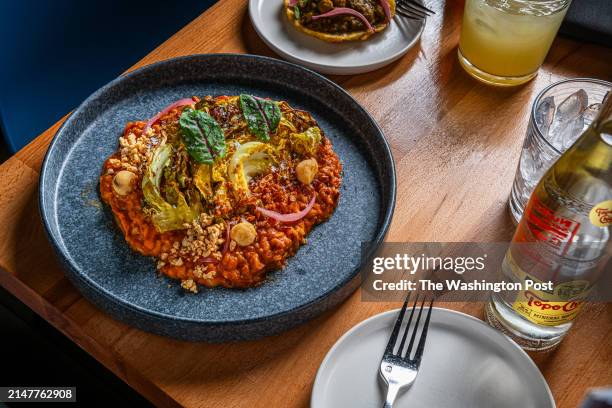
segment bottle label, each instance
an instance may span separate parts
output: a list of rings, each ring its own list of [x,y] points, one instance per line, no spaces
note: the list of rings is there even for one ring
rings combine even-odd
[[[527,247],[515,249],[517,258],[513,258],[512,249],[507,253],[506,260],[514,275],[523,282],[528,279],[537,282],[542,283],[555,276],[564,256],[581,226],[579,222],[558,215],[539,200],[537,196],[533,196],[526,209],[522,220],[518,228],[515,240],[524,243],[539,243],[543,246],[541,250]],[[539,325],[554,326],[570,322],[576,317],[590,290],[590,281],[576,280],[577,281],[554,282],[554,290],[545,292],[533,289],[525,289],[519,292],[512,306],[515,311],[530,321]]]
[[[589,214],[590,222],[594,225],[598,227],[607,227],[612,225],[612,200],[608,200],[597,204],[593,207]]]
[[[537,324],[547,326],[555,326],[570,322],[577,316],[584,302],[576,300],[568,301],[554,301],[548,300],[549,296],[542,296],[535,290],[521,292],[512,306],[514,310],[530,321]]]
[[[568,281],[557,284],[552,292],[545,292],[531,288],[520,291],[512,305],[513,309],[528,320],[539,325],[551,326],[555,326],[569,322],[577,316],[590,290],[591,286],[590,282],[585,280],[577,280],[575,281]],[[538,283],[543,283],[541,280],[524,272],[517,264],[509,251],[504,261],[508,267],[510,267],[514,275],[523,282],[528,279]]]
[[[533,242],[533,241],[546,243],[557,250],[559,254],[564,253],[567,247],[573,240],[581,226],[579,222],[559,216],[547,207],[535,196],[531,198],[528,207],[525,211],[522,222],[517,231],[519,240],[523,242]],[[529,230],[529,234],[525,233]]]

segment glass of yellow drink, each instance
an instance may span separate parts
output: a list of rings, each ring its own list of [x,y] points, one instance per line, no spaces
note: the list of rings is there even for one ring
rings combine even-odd
[[[547,54],[570,4],[572,0],[466,0],[459,47],[459,60],[464,69],[475,78],[489,84],[501,86],[511,86],[524,83],[535,77]]]

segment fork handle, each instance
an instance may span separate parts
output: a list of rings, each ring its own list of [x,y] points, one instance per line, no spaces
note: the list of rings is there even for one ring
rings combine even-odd
[[[396,383],[389,383],[388,385],[386,397],[385,401],[383,405],[383,408],[392,408],[393,405],[400,389],[400,386]]]

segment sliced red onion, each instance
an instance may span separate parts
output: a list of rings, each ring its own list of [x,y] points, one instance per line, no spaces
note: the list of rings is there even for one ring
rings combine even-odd
[[[298,4],[298,0],[289,0],[288,4],[289,4],[290,7],[293,7],[297,5]]]
[[[392,16],[391,17],[391,12],[388,0],[379,0],[380,3],[383,9],[386,16],[388,22],[391,22]]]
[[[223,255],[228,251],[230,243],[231,238],[230,235],[231,226],[229,222],[227,222],[227,225],[225,233],[225,239],[224,246],[222,251],[222,255]]]
[[[375,31],[373,27],[363,14],[353,9],[349,8],[341,7],[337,7],[328,12],[318,15],[311,16],[313,20],[321,18],[347,14],[359,18],[366,26],[369,31],[371,32]]]
[[[220,261],[212,257],[204,257],[206,258],[202,258],[198,259],[197,263],[201,264],[212,263],[217,263]]]
[[[300,220],[308,214],[314,205],[316,197],[316,193],[313,193],[313,196],[307,206],[302,210],[298,212],[294,213],[287,214],[283,214],[260,207],[256,207],[257,210],[265,216],[276,220],[282,222],[292,222]]]
[[[160,118],[171,110],[175,108],[187,105],[191,105],[195,103],[192,98],[185,98],[177,101],[169,105],[153,117],[148,121],[143,129],[142,133],[145,134],[151,126],[157,122]]]

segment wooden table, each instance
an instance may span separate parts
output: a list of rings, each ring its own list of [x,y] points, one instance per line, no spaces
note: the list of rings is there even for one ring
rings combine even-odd
[[[504,90],[483,86],[463,73],[456,57],[463,6],[453,1],[437,4],[438,15],[428,21],[420,44],[398,62],[372,73],[347,77],[332,77],[370,111],[386,133],[397,165],[398,185],[397,208],[387,241],[508,241],[513,231],[506,205],[527,124],[530,105],[537,92],[550,83],[568,77],[591,77],[612,80],[612,50],[558,37],[537,79],[522,87]],[[316,370],[332,344],[352,326],[374,314],[399,306],[391,303],[363,303],[358,291],[337,309],[282,335],[245,343],[215,345],[186,343],[145,333],[111,319],[83,298],[65,278],[44,235],[37,207],[38,176],[43,156],[61,120],[0,167],[0,284],[158,406],[223,407],[307,407]],[[559,408],[574,408],[589,387],[612,384],[612,304],[589,305],[561,346],[554,353],[533,356],[550,385]],[[135,67],[180,55],[221,52],[274,55],[258,38],[249,22],[245,0],[222,0],[143,59]],[[452,304],[447,306],[482,318],[482,304]]]

